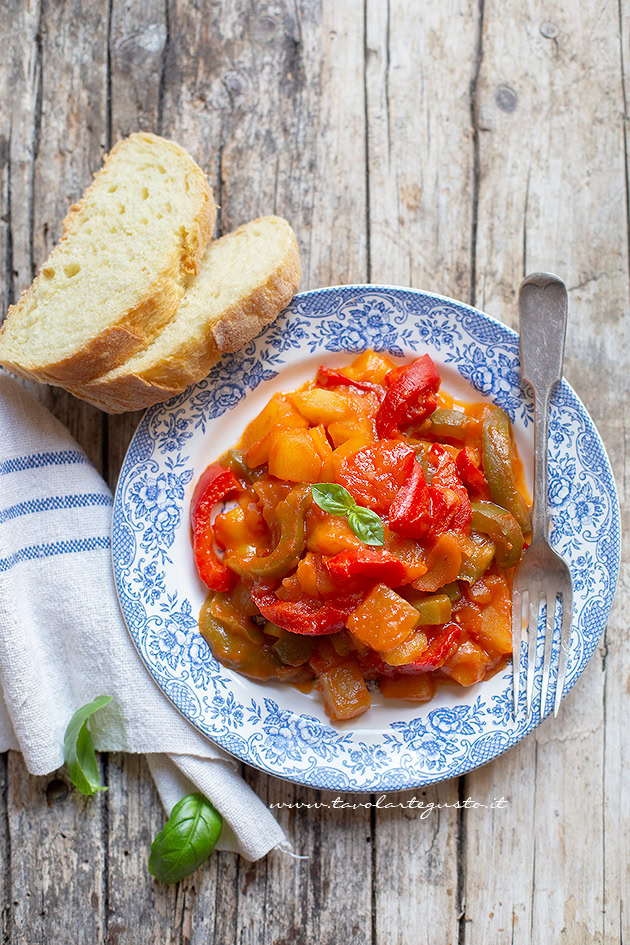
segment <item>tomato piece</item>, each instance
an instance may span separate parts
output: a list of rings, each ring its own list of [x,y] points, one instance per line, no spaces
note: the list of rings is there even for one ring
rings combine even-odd
[[[486,499],[490,497],[489,487],[484,474],[475,460],[475,455],[473,451],[470,447],[464,447],[459,453],[456,460],[456,467],[459,475],[463,483],[472,494],[479,498]]]
[[[320,366],[317,373],[316,379],[316,383],[322,387],[335,386],[345,386],[354,387],[364,391],[378,391],[382,390],[377,384],[367,381],[356,380],[343,373],[340,371]]]
[[[360,600],[360,595],[354,595],[325,602],[309,599],[293,601],[280,600],[272,590],[255,585],[251,593],[252,599],[263,616],[281,628],[300,634],[313,635],[331,634],[343,629],[349,616],[357,606]]]
[[[432,468],[433,472],[429,489],[431,502],[432,533],[436,535],[447,530],[454,530],[469,533],[472,514],[470,498],[467,491],[460,478],[455,464],[449,451],[439,444],[434,444],[428,454],[427,461]]]
[[[390,528],[402,536],[422,539],[431,531],[432,520],[431,497],[422,466],[416,462],[413,467],[410,477],[402,486],[398,492],[390,508],[389,512]]]
[[[214,532],[211,521],[211,515],[215,505],[231,492],[242,488],[231,470],[216,464],[210,464],[200,477],[193,494],[191,505],[191,522],[193,534],[193,550],[195,561],[200,578],[211,589],[217,591],[230,591],[234,586],[238,577],[219,559],[214,546]]]
[[[413,423],[421,424],[437,407],[437,392],[441,381],[434,363],[427,353],[410,364],[399,367],[388,373],[385,379],[388,389],[376,416],[376,430],[379,438],[392,437],[401,426]]]
[[[430,672],[443,666],[452,656],[456,651],[462,632],[461,627],[454,623],[446,623],[430,642],[428,647],[418,659],[408,664],[396,666],[397,671],[404,674],[409,674]]]
[[[364,448],[343,460],[336,481],[345,487],[353,496],[357,502],[378,512],[386,513],[401,487],[411,475],[415,461],[415,451],[403,442],[395,440],[381,440],[375,444]]]
[[[406,566],[392,554],[386,551],[379,551],[366,547],[353,550],[346,550],[325,561],[325,567],[332,578],[337,582],[350,582],[366,585],[377,583],[382,583],[394,587],[404,582],[406,574]]]

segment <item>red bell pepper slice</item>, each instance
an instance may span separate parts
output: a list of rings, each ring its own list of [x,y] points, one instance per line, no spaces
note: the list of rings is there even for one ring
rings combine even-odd
[[[316,383],[323,387],[329,386],[346,386],[355,387],[364,391],[383,391],[380,386],[372,382],[356,380],[349,377],[340,371],[320,366],[317,373],[316,379]]]
[[[469,533],[472,514],[470,498],[466,489],[460,478],[455,464],[449,451],[439,444],[434,444],[428,454],[428,461],[433,465],[434,469],[429,490],[431,499],[432,515],[432,532],[436,535],[449,529]]]
[[[280,627],[294,633],[306,635],[320,635],[334,633],[344,628],[348,617],[360,602],[362,595],[354,595],[330,601],[322,602],[310,599],[305,599],[293,602],[278,599],[275,593],[268,588],[254,585],[251,594],[252,600],[265,618]]]
[[[345,550],[324,562],[327,571],[334,580],[365,585],[383,583],[391,587],[395,587],[403,583],[406,575],[406,568],[403,562],[392,554],[386,551],[377,551],[367,548]]]
[[[237,575],[226,566],[217,556],[214,546],[214,534],[211,522],[211,513],[216,504],[231,492],[242,488],[232,471],[217,464],[211,464],[201,475],[194,491],[191,506],[191,521],[193,533],[193,550],[196,564],[200,578],[211,589],[217,591],[230,591],[237,583]]]
[[[409,478],[399,490],[389,510],[389,520],[391,529],[401,535],[407,537],[421,539],[427,536],[431,528],[431,506],[430,491],[422,467],[416,462]]]
[[[485,498],[489,496],[489,489],[487,481],[484,474],[475,461],[475,456],[472,450],[468,447],[464,447],[459,453],[456,460],[456,467],[460,477],[465,486],[476,496]]]
[[[418,463],[414,464],[410,477],[401,487],[393,501],[389,511],[389,523],[392,530],[403,536],[421,540],[426,538],[435,537],[446,531],[453,530],[468,533],[472,515],[470,497],[459,476],[457,469],[449,452],[439,444],[434,444],[427,456],[427,462],[433,469],[431,484],[427,485],[423,469]]]
[[[412,423],[421,423],[436,409],[437,403],[436,395],[440,384],[440,378],[434,363],[427,353],[410,364],[390,371],[384,378],[388,388],[375,419],[376,432],[379,438],[387,438],[396,434],[400,426]]]
[[[400,440],[384,440],[362,449],[343,460],[336,481],[348,490],[357,502],[381,513],[386,513],[399,490],[411,473],[415,459],[415,450]]]
[[[417,660],[411,663],[397,666],[396,670],[403,674],[415,674],[434,671],[445,664],[455,651],[462,633],[462,628],[454,623],[448,623],[443,626],[439,632],[431,641],[428,647]]]

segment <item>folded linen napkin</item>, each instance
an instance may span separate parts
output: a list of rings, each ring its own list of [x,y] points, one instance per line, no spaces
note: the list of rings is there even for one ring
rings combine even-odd
[[[63,735],[74,710],[101,694],[111,695],[114,701],[93,716],[90,725],[96,750],[144,753],[166,812],[184,795],[198,789],[224,816],[224,827],[218,848],[236,851],[249,860],[257,860],[275,846],[288,846],[282,829],[268,809],[239,776],[236,761],[201,735],[176,711],[155,684],[136,653],[119,609],[112,572],[110,539],[112,496],[108,487],[65,428],[12,378],[0,371],[0,751],[20,749],[31,774],[47,774],[63,764]]]

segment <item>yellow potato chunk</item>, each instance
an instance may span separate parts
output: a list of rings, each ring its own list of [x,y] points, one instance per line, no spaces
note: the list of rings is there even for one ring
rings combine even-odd
[[[312,438],[316,449],[321,459],[320,482],[333,482],[335,478],[335,469],[333,459],[333,451],[326,434],[326,431],[323,425],[319,425],[310,429],[310,434]]]
[[[353,532],[345,519],[334,516],[327,516],[324,520],[318,523],[311,529],[307,529],[307,549],[314,553],[330,556],[337,554],[341,551],[364,547],[363,543]]]
[[[492,666],[493,661],[481,646],[471,639],[467,639],[460,643],[457,649],[444,666],[441,667],[442,672],[463,686],[473,685],[483,679],[487,670]]]
[[[314,483],[319,481],[321,466],[321,460],[309,431],[298,429],[280,429],[276,433],[270,446],[268,464],[269,474],[283,480]]]
[[[413,662],[417,659],[425,652],[428,647],[428,642],[426,634],[421,629],[416,629],[409,638],[394,648],[383,653],[382,658],[385,663],[394,666],[399,666]]]
[[[321,674],[318,681],[318,686],[322,694],[326,711],[333,720],[345,720],[353,718],[365,712],[371,704],[371,698],[366,686],[364,678],[357,661],[351,658],[339,664],[332,667]]]
[[[393,698],[404,699],[417,702],[426,702],[432,699],[436,690],[436,683],[432,674],[426,673],[424,674],[402,676],[398,678],[380,677],[379,684],[382,694],[386,698]]]
[[[343,372],[355,380],[365,380],[377,383],[383,383],[385,375],[397,365],[383,354],[376,353],[372,350],[368,350],[359,355]]]
[[[350,400],[348,396],[334,391],[317,388],[311,390],[299,392],[292,395],[292,401],[301,415],[313,425],[323,424],[325,426],[334,421],[342,418],[348,413]]]
[[[261,440],[278,424],[289,427],[307,427],[307,421],[295,410],[291,404],[281,399],[281,395],[274,395],[258,416],[253,419],[245,430],[241,439],[241,447],[245,452],[254,444]]]
[[[328,432],[336,448],[351,438],[361,436],[365,438],[366,445],[374,441],[374,434],[372,422],[367,418],[361,418],[352,417],[345,419],[332,422],[328,427]]]
[[[479,626],[475,628],[475,634],[483,648],[490,654],[510,654],[512,650],[511,617],[508,607],[502,602],[495,601],[481,608],[481,618]]]
[[[377,584],[361,605],[352,612],[346,625],[358,641],[379,652],[391,651],[405,641],[419,622],[419,612],[407,601],[385,584]]]

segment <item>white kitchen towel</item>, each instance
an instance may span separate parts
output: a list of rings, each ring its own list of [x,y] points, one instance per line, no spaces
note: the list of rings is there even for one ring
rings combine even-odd
[[[114,701],[93,716],[90,725],[97,750],[144,753],[167,812],[182,795],[196,789],[209,798],[224,817],[225,824],[219,847],[236,851],[253,861],[287,840],[271,812],[240,777],[236,761],[201,735],[179,714],[154,683],[133,646],[119,608],[112,572],[110,534],[113,498],[106,484],[65,428],[14,379],[0,371],[0,715],[0,751],[20,749],[31,774],[47,774],[63,764],[63,733],[74,711],[100,694],[112,695]]]

